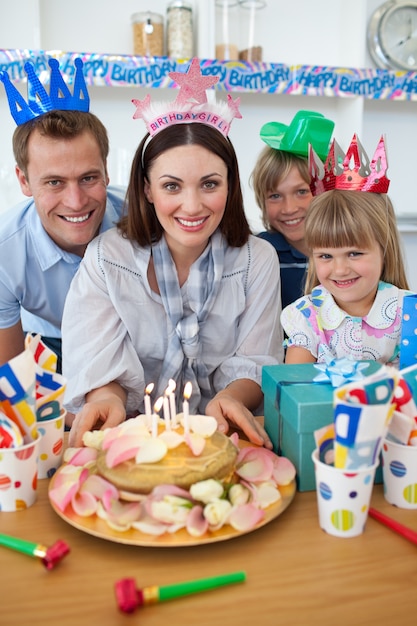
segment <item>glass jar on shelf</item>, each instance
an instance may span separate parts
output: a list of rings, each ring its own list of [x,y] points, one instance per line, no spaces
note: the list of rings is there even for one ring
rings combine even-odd
[[[238,60],[239,56],[238,47],[238,34],[239,30],[238,9],[238,0],[216,0],[216,42],[215,57],[219,60]]]
[[[256,38],[260,34],[256,31],[257,21],[257,12],[265,7],[267,3],[265,0],[239,0],[239,17],[241,40],[241,44],[239,48],[239,59],[251,62],[262,62],[262,46],[255,43]]]
[[[151,57],[164,55],[164,20],[162,15],[149,11],[135,13],[131,16],[133,35],[133,49],[134,55]]]
[[[191,4],[185,0],[172,0],[167,7],[167,52],[168,56],[178,59],[187,59],[193,57],[193,17]]]

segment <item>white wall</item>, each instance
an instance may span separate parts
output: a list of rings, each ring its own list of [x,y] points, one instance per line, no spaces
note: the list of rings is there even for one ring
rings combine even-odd
[[[259,138],[259,128],[266,122],[274,120],[288,123],[298,109],[318,110],[336,122],[335,136],[346,150],[354,132],[358,133],[367,151],[372,154],[381,133],[386,135],[389,161],[390,193],[405,234],[409,272],[413,288],[417,290],[417,271],[414,267],[413,258],[417,235],[417,195],[414,191],[415,165],[414,147],[417,139],[417,102],[366,100],[362,98],[313,97],[269,94],[241,93],[242,120],[235,120],[230,135],[238,155],[248,218],[255,229],[261,228],[260,218],[248,180],[257,156],[264,145]],[[366,45],[366,27],[371,14],[383,0],[351,0],[348,4],[326,0],[268,0],[267,7],[259,12],[256,27],[256,43],[262,45],[264,61],[297,64],[349,67],[373,67]],[[150,9],[165,15],[167,2],[163,0],[144,1],[138,0],[71,0],[20,0],[18,4],[0,0],[0,47],[5,48],[26,48],[119,54],[133,54],[130,16],[135,12]],[[111,144],[109,167],[112,182],[124,184],[127,180],[130,160],[144,132],[141,122],[132,119],[132,97],[143,98],[146,91],[132,87],[117,88],[91,87],[90,91],[92,111],[100,117],[108,128]],[[0,127],[3,131],[0,146],[0,211],[21,197],[15,178],[11,142],[14,126],[2,88],[0,94]],[[214,24],[215,0],[194,0],[196,54],[201,58],[214,58],[215,33]],[[151,90],[154,98],[173,99],[172,90]]]

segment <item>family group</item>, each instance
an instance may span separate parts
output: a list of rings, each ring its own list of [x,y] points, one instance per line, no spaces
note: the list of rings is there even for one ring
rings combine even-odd
[[[72,92],[63,79],[57,59],[50,59],[49,94],[41,83],[31,63],[27,61],[28,99],[23,98],[4,71],[0,75],[16,125],[13,141],[17,180],[27,199],[3,215],[0,227],[0,364],[23,352],[27,333],[37,334],[58,355],[58,367],[68,381],[65,402],[70,445],[80,445],[87,430],[113,426],[143,411],[146,386],[152,381],[156,399],[173,380],[180,403],[185,383],[191,382],[190,412],[215,416],[220,431],[227,432],[231,424],[243,430],[252,442],[272,448],[271,440],[255,416],[263,413],[261,379],[263,365],[323,362],[327,359],[373,360],[398,367],[403,299],[409,291],[394,210],[388,192],[386,147],[383,135],[370,158],[355,133],[345,153],[333,137],[334,123],[316,111],[297,111],[290,123],[268,122],[259,130],[264,146],[256,159],[250,180],[266,231],[253,233],[246,217],[237,156],[228,134],[232,121],[241,117],[239,98],[207,99],[207,92],[219,79],[202,74],[198,59],[191,60],[187,71],[170,73],[179,88],[174,101],[133,100],[132,118],[144,120],[146,131],[135,152],[126,189],[111,186],[107,166],[109,143],[106,127],[91,111],[81,60],[76,58]]]

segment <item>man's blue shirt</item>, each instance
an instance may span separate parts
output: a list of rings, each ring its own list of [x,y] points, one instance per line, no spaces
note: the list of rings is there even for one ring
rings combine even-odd
[[[81,262],[81,257],[64,251],[51,239],[44,229],[37,212],[32,198],[19,204],[1,215],[0,226],[0,328],[4,329],[15,325],[21,317],[24,331],[38,333],[43,336],[60,338],[61,334],[61,323],[65,299],[71,282]],[[122,214],[126,189],[108,186],[107,191],[107,200],[106,211],[99,232],[104,232],[115,225]]]

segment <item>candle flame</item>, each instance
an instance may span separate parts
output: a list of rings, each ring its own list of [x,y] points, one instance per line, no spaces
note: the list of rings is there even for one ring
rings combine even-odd
[[[176,385],[175,381],[173,379],[169,379],[168,385],[164,393],[165,396],[169,396],[175,391]]]
[[[154,388],[154,383],[149,383],[151,384],[148,384],[145,390],[145,393],[149,395],[151,394]]]
[[[190,396],[191,398],[192,390],[192,384],[190,381],[186,383],[184,388],[184,392],[183,394],[185,399],[189,400]]]
[[[162,407],[163,403],[163,397],[159,397],[156,401],[154,405],[154,412],[157,413],[159,412]]]

